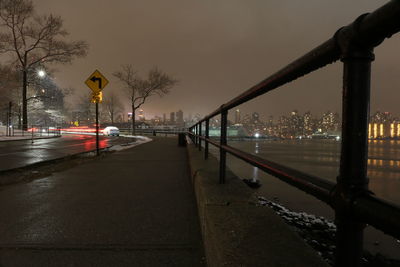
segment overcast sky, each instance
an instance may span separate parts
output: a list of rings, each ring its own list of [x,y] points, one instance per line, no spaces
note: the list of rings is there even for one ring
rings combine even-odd
[[[70,65],[57,65],[56,82],[63,87],[72,87],[76,89],[74,97],[90,90],[83,83],[95,69],[99,69],[110,81],[104,92],[117,91],[122,95],[122,85],[111,75],[123,64],[132,63],[142,75],[152,66],[156,66],[180,80],[179,85],[173,88],[171,93],[164,98],[152,97],[143,107],[146,116],[159,115],[182,109],[186,117],[188,113],[205,115],[307,52],[332,36],[338,28],[348,24],[361,14],[372,11],[387,2],[382,0],[309,0],[305,1],[291,0],[83,0],[34,0],[38,14],[50,13],[62,16],[66,28],[70,33],[70,38],[86,40],[90,46],[89,55],[85,58],[76,60]],[[258,111],[264,119],[268,114],[276,116],[296,109],[303,113],[309,110],[317,114],[328,110],[341,111],[341,63],[336,63],[240,107],[244,113]],[[371,110],[389,111],[400,116],[399,94],[400,74],[398,48],[400,44],[400,38],[397,34],[375,50],[376,59],[373,65]],[[126,96],[123,100],[128,110],[129,104]]]

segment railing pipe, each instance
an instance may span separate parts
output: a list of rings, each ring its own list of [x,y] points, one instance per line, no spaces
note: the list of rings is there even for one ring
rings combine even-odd
[[[227,145],[221,147],[230,154],[268,173],[289,184],[298,188],[328,204],[331,204],[330,199],[330,193],[334,187],[334,183],[324,179],[303,173],[297,170],[289,168],[279,164],[259,157],[243,151],[237,149]]]
[[[198,141],[198,124],[196,124],[195,127],[195,144],[197,147]]]
[[[221,121],[220,140],[220,145],[223,146],[223,145],[227,145],[227,121],[228,111],[222,111],[221,116]],[[220,149],[220,167],[219,180],[220,184],[224,184],[225,183],[226,169],[226,152],[221,146]]]
[[[203,136],[202,135],[202,122],[200,122],[199,125],[199,137]],[[200,152],[201,150],[201,138],[199,138],[199,145],[198,148]]]
[[[208,159],[209,149],[209,141],[208,143],[209,135],[209,120],[208,118],[205,122],[205,146],[204,153],[205,153],[204,155],[205,159]]]
[[[354,212],[357,217],[361,220],[374,227],[381,230],[386,234],[390,235],[399,240],[400,240],[400,207],[394,204],[378,198],[372,195],[363,195],[353,202],[354,208]]]

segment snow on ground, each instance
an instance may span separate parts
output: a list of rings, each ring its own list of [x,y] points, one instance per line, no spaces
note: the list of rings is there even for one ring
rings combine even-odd
[[[262,206],[267,206],[271,208],[304,239],[307,244],[317,251],[317,252],[328,264],[333,265],[334,260],[336,225],[332,222],[323,217],[310,214],[303,212],[294,212],[275,202],[269,200],[261,196],[258,196],[258,204]],[[380,254],[373,255],[365,250],[362,260],[362,266],[370,267],[375,266],[383,267],[384,266],[400,266],[400,261],[388,258]]]
[[[136,146],[142,144],[152,141],[152,139],[144,136],[139,136],[125,135],[121,135],[119,136],[132,138],[136,139],[132,142],[124,144],[119,145],[115,145],[109,148],[108,150],[111,151],[119,151],[131,148]]]
[[[335,247],[335,241],[336,225],[332,222],[323,217],[319,217],[314,215],[303,212],[294,212],[279,204],[268,200],[265,197],[258,196],[259,205],[271,207],[287,224],[291,225],[298,234],[305,240],[307,244],[314,248],[323,259],[329,264],[333,264],[333,255]]]

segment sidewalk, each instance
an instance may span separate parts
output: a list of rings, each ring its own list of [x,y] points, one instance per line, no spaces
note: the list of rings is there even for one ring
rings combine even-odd
[[[104,158],[96,160],[30,183],[3,187],[0,192],[0,260],[0,266],[205,266],[198,215],[193,190],[190,182],[186,149],[177,146],[176,138],[155,138],[154,141],[110,155]]]

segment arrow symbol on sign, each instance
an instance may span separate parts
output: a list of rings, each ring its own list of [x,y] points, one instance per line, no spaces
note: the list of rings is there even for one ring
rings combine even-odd
[[[93,76],[90,80],[95,83],[97,80],[99,83],[99,89],[102,89],[102,79],[95,76]]]

